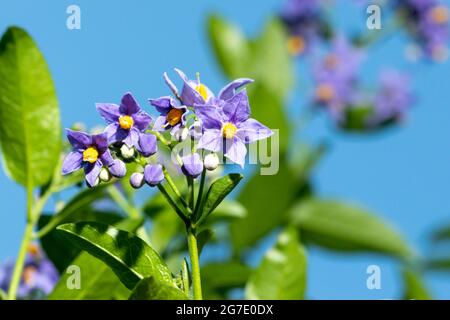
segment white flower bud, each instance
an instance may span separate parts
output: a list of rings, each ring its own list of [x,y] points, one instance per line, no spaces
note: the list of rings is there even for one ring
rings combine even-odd
[[[130,159],[134,157],[135,151],[133,147],[129,148],[126,144],[123,144],[120,149],[121,154],[124,159]]]
[[[204,157],[204,165],[207,170],[212,171],[216,169],[218,167],[219,163],[219,158],[217,154],[215,153],[210,153]]]
[[[189,132],[188,128],[184,127],[182,127],[175,132],[173,136],[175,140],[179,142],[183,141],[188,137],[189,133]]]
[[[136,172],[132,174],[130,178],[130,184],[133,188],[138,189],[143,186],[145,182],[143,173]]]
[[[111,175],[108,169],[103,167],[100,172],[99,177],[100,181],[105,182],[106,182],[110,181],[111,177]]]

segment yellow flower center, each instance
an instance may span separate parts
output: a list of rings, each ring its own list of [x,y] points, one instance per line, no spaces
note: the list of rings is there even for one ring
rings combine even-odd
[[[127,115],[125,115],[120,117],[119,118],[119,124],[122,129],[126,129],[127,130],[131,128],[134,124],[134,121],[132,117]]]
[[[97,150],[93,147],[90,147],[83,151],[83,160],[84,162],[95,163],[97,160],[99,155]]]
[[[202,97],[202,98],[206,101],[208,97],[208,93],[205,85],[204,85],[200,83],[200,84],[197,85],[195,89]]]
[[[172,108],[168,113],[166,116],[167,123],[172,126],[174,126],[180,122],[182,118],[183,112],[182,110],[174,108]]]
[[[235,136],[237,131],[237,127],[232,123],[228,122],[229,123],[225,123],[222,127],[222,134],[225,139],[231,139]]]
[[[31,254],[33,256],[37,256],[39,252],[39,249],[37,245],[33,243],[30,243],[28,246],[27,250],[29,254]]]
[[[318,100],[324,102],[330,101],[333,98],[334,94],[334,90],[332,86],[328,84],[320,84],[316,89],[315,95]]]
[[[36,267],[32,266],[27,266],[24,268],[23,275],[23,279],[25,283],[26,284],[30,284],[33,280],[34,276],[37,271]]]
[[[325,59],[325,66],[330,69],[334,69],[338,66],[339,62],[339,58],[334,54],[329,54]]]
[[[306,45],[304,40],[303,37],[299,36],[292,36],[290,37],[289,38],[287,44],[288,51],[291,55],[296,56],[302,53],[305,49],[305,45]]]
[[[441,5],[440,6],[436,6],[431,9],[430,13],[432,21],[438,24],[445,24],[449,19],[449,14],[448,10],[445,6]]]

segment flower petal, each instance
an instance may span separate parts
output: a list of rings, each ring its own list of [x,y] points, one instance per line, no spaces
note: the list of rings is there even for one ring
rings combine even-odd
[[[114,143],[118,141],[117,138],[117,132],[119,129],[119,125],[116,123],[112,123],[106,127],[104,131],[105,134],[107,135],[109,143]]]
[[[161,115],[165,115],[169,112],[171,108],[177,104],[175,100],[169,96],[165,96],[155,99],[149,99],[150,104],[155,107],[157,111],[161,113]]]
[[[200,93],[195,90],[195,86],[180,69],[175,69],[175,70],[183,81],[184,83],[182,90],[181,97],[182,103],[188,106],[193,106],[196,104],[203,104],[206,102],[203,98],[200,94]]]
[[[133,115],[134,125],[135,127],[139,129],[139,131],[145,131],[148,127],[152,120],[152,118],[146,113],[142,111],[141,112]]]
[[[132,115],[139,112],[141,109],[134,97],[133,97],[131,93],[127,92],[122,98],[120,106],[120,112],[127,115]]]
[[[107,134],[103,132],[103,133],[95,135],[92,136],[92,143],[96,148],[100,155],[102,155],[107,149],[108,151],[108,138]]]
[[[244,143],[238,138],[233,139],[235,140],[226,140],[225,147],[226,151],[224,155],[229,159],[235,163],[240,165],[243,169],[244,166],[247,150]]]
[[[67,137],[71,145],[76,149],[85,149],[91,145],[92,143],[92,137],[86,133],[77,131],[69,130],[71,129],[66,129],[66,131]]]
[[[62,174],[65,175],[73,172],[81,168],[83,156],[81,152],[77,151],[73,151],[68,154],[64,160],[62,167]]]
[[[121,114],[119,110],[119,106],[115,104],[103,103],[97,103],[96,106],[97,111],[99,112],[101,116],[105,119],[108,124],[117,122]]]
[[[140,133],[139,136],[139,140],[137,145],[136,146],[137,150],[145,157],[149,157],[157,152],[157,140],[156,136],[152,134],[148,134]]]
[[[161,116],[157,117],[153,126],[152,130],[155,131],[165,131],[166,129],[166,116]]]
[[[129,147],[137,146],[137,145],[139,138],[139,132],[137,129],[133,128],[129,130],[128,129],[128,134],[126,138],[122,141]]]
[[[102,165],[100,161],[98,161],[93,164],[90,164],[85,167],[85,172],[86,180],[88,184],[89,187],[91,187],[95,186],[97,178],[99,177],[100,172],[102,168]]]
[[[219,120],[223,118],[223,115],[220,114],[220,110],[212,106],[198,106],[195,108],[195,112],[202,122],[203,128],[208,129],[221,129],[223,123]]]
[[[243,86],[248,84],[254,82],[254,80],[247,78],[241,78],[233,81],[223,88],[219,93],[218,98],[223,100],[227,100],[231,98],[235,95],[235,91]]]
[[[236,134],[244,143],[251,143],[255,141],[265,139],[269,137],[273,134],[273,131],[256,120],[251,118],[239,124]]]
[[[100,157],[100,159],[103,165],[105,166],[109,166],[113,164],[114,160],[109,150],[106,150]]]
[[[126,166],[124,162],[118,159],[115,159],[111,165],[109,166],[109,170],[112,176],[113,175],[115,177],[120,178],[124,177],[126,174]]]
[[[249,118],[250,112],[250,108],[247,93],[245,89],[235,95],[224,104],[223,110],[224,114],[228,117],[229,121],[236,124],[243,122]]]
[[[169,87],[171,91],[172,91],[175,96],[177,96],[179,95],[177,87],[175,86],[168,76],[166,72],[164,72],[163,77],[165,82]]]
[[[212,129],[213,130],[206,130],[202,136],[201,137],[198,143],[197,148],[211,151],[216,152],[222,151],[223,139],[222,135],[220,130],[216,130]]]

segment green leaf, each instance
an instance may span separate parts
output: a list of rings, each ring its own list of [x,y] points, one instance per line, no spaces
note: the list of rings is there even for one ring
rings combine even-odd
[[[79,267],[80,275],[80,288],[78,289],[68,286],[68,283],[73,283],[72,279],[74,274],[65,270],[61,272],[61,276],[53,291],[47,299],[54,300],[124,300],[128,299],[130,292],[121,282],[116,275],[105,263],[86,252],[81,252],[70,264],[70,265]],[[126,219],[116,224],[116,227],[131,232],[135,232],[143,223],[143,219]]]
[[[440,228],[434,231],[432,235],[432,240],[433,242],[450,241],[450,226],[446,225],[446,226]]]
[[[208,21],[209,29],[209,35],[213,49],[226,75],[231,78],[248,77],[248,65],[250,54],[250,47],[248,42],[237,26],[231,24],[220,17],[216,16],[210,16]]]
[[[5,33],[0,42],[0,120],[0,139],[5,167],[9,176],[17,182],[30,188],[46,184],[51,178],[60,156],[61,148],[61,133],[59,112],[57,99],[52,79],[47,65],[41,53],[32,39],[24,30],[16,27],[11,27]]]
[[[211,212],[222,202],[225,198],[238,184],[242,180],[243,176],[240,174],[229,174],[216,180],[212,183],[205,197],[205,200],[202,207],[202,211],[201,218],[202,220],[206,219]]]
[[[63,236],[55,228],[40,238],[40,242],[47,256],[53,263],[60,272],[64,271],[76,257],[80,254],[81,250],[72,244],[72,242]],[[77,222],[84,221],[93,221],[113,225],[123,219],[120,215],[113,213],[97,211],[90,208],[86,208],[71,215],[61,223]],[[38,223],[38,227],[42,230],[54,216],[45,214],[40,217]]]
[[[171,285],[168,285],[166,282],[155,279],[155,277],[150,277],[142,280],[138,283],[136,287],[132,292],[129,299],[132,300],[189,300],[185,293],[179,289]]]
[[[234,249],[239,251],[255,243],[283,222],[287,210],[296,198],[300,190],[305,184],[305,178],[295,173],[289,166],[284,158],[280,158],[279,172],[275,175],[269,175],[265,176],[257,174],[249,179],[239,195],[238,200],[247,210],[247,217],[234,221],[231,225],[231,237]],[[309,173],[304,171],[303,176]]]
[[[155,279],[172,284],[172,277],[170,271],[157,253],[140,238],[128,232],[122,231],[104,224],[87,222],[81,222],[79,223],[62,225],[57,228],[78,246],[92,255],[106,263],[116,274],[125,286],[130,289],[133,289],[139,281],[147,277],[155,277]]]
[[[304,248],[300,245],[296,230],[292,227],[287,227],[279,236],[275,246],[266,253],[260,265],[252,274],[246,286],[246,298],[251,299],[282,300],[280,299],[290,300],[303,299],[306,287],[306,276],[307,260]]]
[[[450,257],[438,257],[436,258],[432,258],[427,261],[426,262],[426,266],[427,270],[432,271],[444,271],[449,272],[450,270]]]
[[[250,276],[251,270],[248,266],[236,261],[228,261],[224,262],[215,262],[203,265],[201,271],[202,283],[210,289],[217,290],[225,290],[244,286]]]
[[[357,206],[338,201],[313,199],[305,201],[301,201],[291,209],[290,215],[292,223],[298,227],[301,231],[302,239],[335,250],[373,252],[389,255],[402,258],[407,258],[411,256],[412,252],[401,236],[389,225],[373,214]]]
[[[280,98],[284,99],[287,95],[292,87],[293,83],[293,69],[292,60],[287,47],[287,38],[284,26],[278,19],[271,19],[267,24],[262,34],[252,44],[252,72],[250,76],[263,84],[271,93],[277,93]]]
[[[218,205],[216,209],[212,212],[208,220],[208,223],[212,223],[220,221],[231,221],[244,218],[247,216],[247,211],[245,207],[237,201],[233,200],[225,200]]]
[[[406,269],[403,271],[404,291],[404,295],[403,299],[410,300],[431,300],[432,298],[422,279],[421,275],[411,270]]]

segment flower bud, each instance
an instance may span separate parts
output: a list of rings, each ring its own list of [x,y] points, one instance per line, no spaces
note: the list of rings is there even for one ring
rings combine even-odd
[[[179,142],[183,141],[188,137],[189,133],[189,129],[185,127],[182,127],[175,131],[175,132],[173,136],[175,140]]]
[[[124,177],[126,174],[126,167],[124,162],[118,159],[115,159],[111,165],[109,166],[109,170],[111,174],[115,177],[120,178]]]
[[[211,154],[207,154],[204,158],[204,166],[208,171],[212,171],[216,169],[218,167],[219,163],[219,158],[217,154],[215,153],[209,153]]]
[[[183,166],[181,167],[183,173],[187,176],[191,177],[195,179],[196,178],[202,173],[203,169],[203,162],[202,162],[198,153],[194,153],[194,154],[182,157]]]
[[[136,172],[132,174],[130,178],[130,184],[133,188],[138,189],[143,186],[144,182],[144,174],[142,173]]]
[[[196,120],[191,126],[189,129],[189,133],[192,139],[196,141],[200,139],[202,135],[202,124],[200,121]]]
[[[105,182],[106,182],[110,181],[111,177],[111,175],[107,168],[103,167],[100,172],[99,177],[100,181]]]
[[[159,164],[154,165],[152,164],[148,164],[144,169],[144,176],[145,182],[152,186],[152,187],[157,185],[162,181],[164,180],[164,176],[162,168],[163,167]]]
[[[120,150],[121,154],[124,159],[130,159],[134,157],[135,151],[133,147],[128,147],[125,143],[121,146]]]

